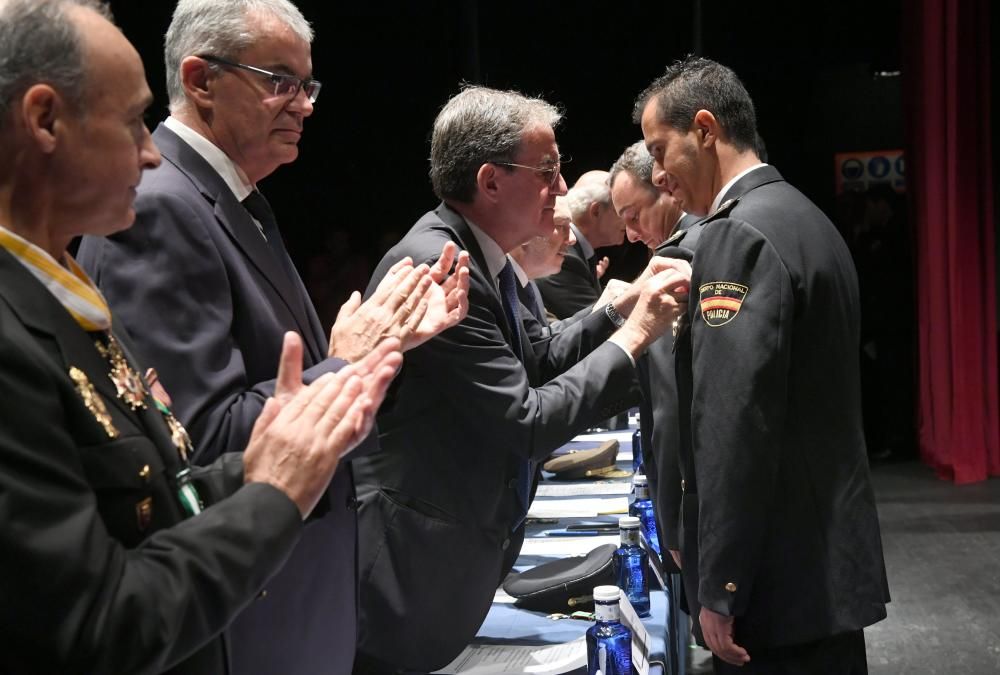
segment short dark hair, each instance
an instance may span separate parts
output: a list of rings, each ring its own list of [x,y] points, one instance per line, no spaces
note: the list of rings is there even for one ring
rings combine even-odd
[[[647,105],[652,100],[656,101],[658,119],[675,129],[687,131],[691,127],[695,114],[704,108],[713,114],[721,127],[723,137],[740,151],[756,149],[756,119],[754,105],[747,91],[737,76],[730,68],[706,58],[691,55],[669,66],[664,73],[652,83],[637,97],[633,113],[633,121],[638,124]]]
[[[45,82],[58,89],[70,104],[82,110],[86,85],[83,44],[76,26],[66,12],[68,7],[79,6],[89,8],[111,21],[111,15],[106,5],[98,0],[10,0],[0,4],[0,130],[6,125],[8,113],[20,95],[35,84]]]

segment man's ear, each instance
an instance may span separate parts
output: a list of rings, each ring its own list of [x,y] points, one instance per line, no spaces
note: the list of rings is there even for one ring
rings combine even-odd
[[[720,139],[720,128],[717,120],[711,112],[702,108],[695,115],[693,121],[693,127],[699,134],[702,146],[707,148],[712,146]]]
[[[497,166],[491,163],[485,163],[478,169],[476,180],[478,191],[491,202],[498,202],[499,183],[497,179]]]
[[[596,201],[591,202],[587,209],[592,218],[597,219],[600,215],[601,203],[595,200]]]
[[[67,110],[66,100],[50,85],[42,83],[31,86],[25,93],[15,111],[19,113],[27,135],[43,153],[52,153],[56,148],[58,136],[65,121]]]
[[[187,98],[196,107],[201,108],[212,107],[214,100],[214,93],[210,87],[210,83],[214,75],[210,63],[196,56],[188,56],[180,63],[180,79]]]

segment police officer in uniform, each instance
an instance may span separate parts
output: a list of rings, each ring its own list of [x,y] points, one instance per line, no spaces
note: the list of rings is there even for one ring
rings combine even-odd
[[[671,66],[640,95],[634,111],[655,164],[654,183],[681,200],[688,212],[709,217],[671,242],[692,257],[691,302],[674,340],[683,489],[680,544],[684,582],[701,637],[713,652],[716,672],[851,674],[867,672],[863,628],[885,618],[889,599],[873,490],[870,483],[860,413],[858,361],[859,305],[856,275],[847,248],[829,219],[772,167],[761,163],[755,151],[756,123],[753,102],[731,69],[704,58],[690,57]]]

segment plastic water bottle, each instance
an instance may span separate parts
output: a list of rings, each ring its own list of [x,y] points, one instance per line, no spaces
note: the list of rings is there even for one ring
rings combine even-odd
[[[631,446],[633,455],[632,460],[633,473],[644,473],[644,466],[642,456],[641,429],[637,429],[632,436]]]
[[[588,660],[588,675],[632,675],[631,644],[632,640],[631,631],[620,622],[619,589],[614,586],[598,586],[593,589],[596,619],[595,624],[587,630],[586,637]]]
[[[643,532],[650,546],[658,555],[662,555],[658,535],[654,508],[650,497],[650,493],[647,476],[637,473],[633,478],[634,500],[629,507],[629,515],[639,517]]]
[[[614,553],[614,567],[618,587],[623,591],[636,612],[641,617],[650,616],[650,604],[648,570],[648,555],[641,545],[641,523],[639,517],[625,516],[619,519],[621,545]]]

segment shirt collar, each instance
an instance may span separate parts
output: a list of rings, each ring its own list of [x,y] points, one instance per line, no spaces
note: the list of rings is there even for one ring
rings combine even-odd
[[[486,260],[487,268],[491,278],[495,280],[505,265],[508,258],[501,248],[493,239],[470,220],[466,217],[466,221],[470,228]]]
[[[83,329],[87,331],[108,330],[111,325],[111,314],[107,302],[94,283],[67,251],[62,254],[63,266],[45,250],[0,225],[0,247],[4,248],[38,280],[44,285]]]
[[[746,169],[729,180],[718,193],[713,201],[708,213],[711,214],[715,212],[720,206],[723,198],[726,194],[733,186],[737,181],[752,171],[768,165],[764,163],[759,163]]]
[[[238,201],[242,202],[256,187],[243,181],[239,170],[230,157],[221,149],[198,132],[171,115],[164,121],[164,125],[176,134],[204,159],[220,176],[232,192]]]
[[[508,256],[512,266],[512,268],[522,288],[526,288],[528,286],[529,280],[524,270],[512,256]]]
[[[588,260],[594,256],[595,250],[587,239],[575,224],[571,222],[570,226],[574,233],[579,244],[580,244],[585,260]]]

